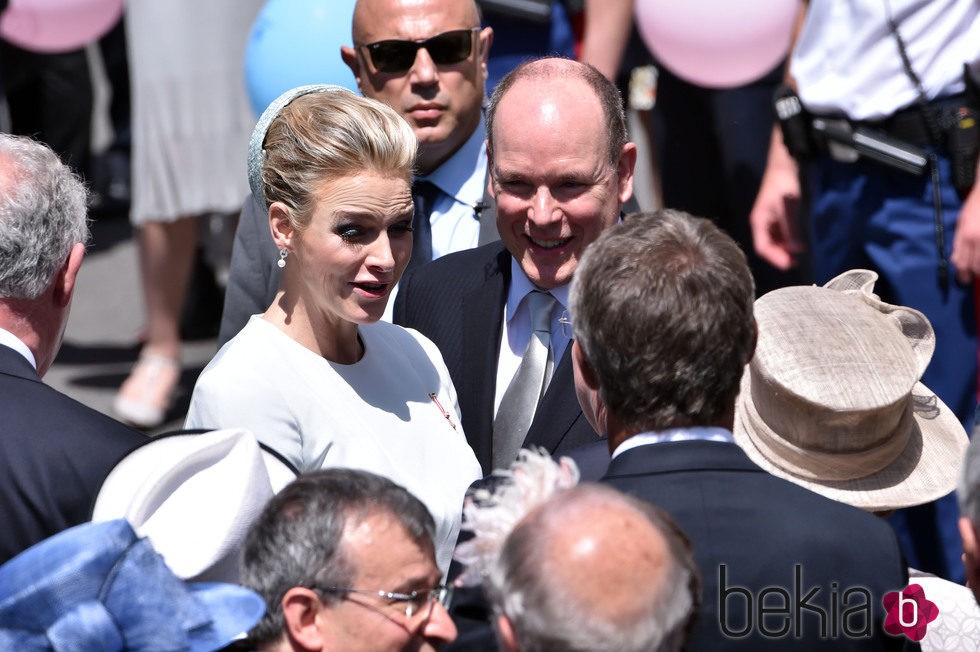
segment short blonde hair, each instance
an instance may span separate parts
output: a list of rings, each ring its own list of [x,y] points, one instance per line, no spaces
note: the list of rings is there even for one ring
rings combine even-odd
[[[270,123],[264,141],[265,158],[261,170],[262,190],[268,204],[281,202],[290,208],[290,220],[295,228],[301,230],[308,226],[317,198],[317,187],[326,180],[356,175],[366,171],[374,171],[411,180],[417,149],[417,139],[409,124],[387,105],[340,88],[304,94],[289,102]]]

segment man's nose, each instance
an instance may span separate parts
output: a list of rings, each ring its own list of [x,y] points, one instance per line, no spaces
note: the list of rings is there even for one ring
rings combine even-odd
[[[431,614],[423,628],[423,635],[427,640],[434,641],[444,644],[453,642],[457,636],[457,629],[450,616],[446,608],[441,603],[437,602],[433,606]]]
[[[545,225],[561,220],[561,211],[556,200],[548,188],[544,187],[539,189],[531,199],[531,204],[528,211],[528,218],[537,225]]]
[[[438,69],[430,54],[426,48],[422,47],[418,49],[410,73],[412,80],[417,83],[428,84],[434,83],[438,78]]]

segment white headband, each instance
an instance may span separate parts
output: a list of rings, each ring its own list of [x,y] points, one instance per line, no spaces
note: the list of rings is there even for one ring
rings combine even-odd
[[[286,91],[268,105],[263,112],[254,128],[249,141],[247,168],[249,184],[254,200],[260,203],[263,207],[268,208],[268,202],[263,190],[262,169],[265,159],[264,141],[269,127],[274,120],[285,106],[298,97],[312,93],[340,91],[351,93],[348,89],[338,85],[326,84],[315,84],[297,87]]]

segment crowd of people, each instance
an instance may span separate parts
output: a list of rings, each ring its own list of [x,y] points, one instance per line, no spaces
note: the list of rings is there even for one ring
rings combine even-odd
[[[692,193],[692,178],[672,166],[691,127],[676,106],[693,97],[728,118],[775,87],[776,74],[730,95],[685,83],[669,74],[663,127],[671,130],[661,210],[635,211],[634,170],[644,151],[631,140],[617,67],[629,30],[629,6],[567,1],[356,0],[349,44],[337,51],[361,92],[313,81],[280,95],[252,125],[238,83],[223,86],[257,2],[239,3],[214,40],[187,29],[190,4],[134,2],[126,9],[133,57],[133,205],[148,314],[142,355],[114,405],[126,426],[43,384],[63,338],[89,234],[86,184],[70,159],[39,133],[0,136],[0,620],[0,648],[33,649],[664,651],[687,650],[968,650],[980,645],[980,444],[969,442],[977,396],[976,255],[980,8],[967,0],[860,0],[843,8],[822,0],[802,3],[772,121],[753,132],[754,181],[736,191]],[[190,277],[198,214],[239,211],[216,355],[198,377],[182,431],[151,437],[139,431],[161,423],[179,376],[179,312]],[[532,32],[548,24],[553,46],[585,35],[580,59],[521,50],[520,21]],[[220,131],[186,117],[195,88],[207,96]],[[191,85],[172,89],[169,79],[207,59]],[[497,42],[509,44],[507,62],[491,63]],[[802,263],[803,276],[778,274]],[[166,37],[180,31],[186,49]]]

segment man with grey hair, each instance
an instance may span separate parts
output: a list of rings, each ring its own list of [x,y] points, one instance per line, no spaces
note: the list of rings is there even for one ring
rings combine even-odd
[[[980,437],[975,433],[967,449],[961,473],[957,494],[960,510],[959,527],[963,550],[963,562],[966,573],[967,584],[973,592],[979,605],[980,603]]]
[[[42,384],[41,379],[53,362],[62,341],[78,273],[89,235],[86,212],[86,192],[82,181],[46,146],[25,137],[0,134],[0,415],[0,524],[0,563],[45,538],[89,519],[91,506],[105,476],[118,459],[146,440],[142,435]]]
[[[402,487],[381,476],[358,470],[336,468],[305,473],[272,498],[248,532],[242,555],[242,583],[260,594],[266,601],[267,613],[249,634],[249,642],[262,652],[362,650],[366,651],[431,650],[456,638],[456,630],[446,610],[450,590],[442,585],[433,545],[434,521],[422,503]]]
[[[733,441],[734,408],[744,368],[754,352],[756,331],[753,313],[754,287],[745,256],[736,243],[711,222],[676,210],[636,215],[604,232],[586,252],[572,283],[571,311],[575,334],[572,351],[577,391],[585,414],[607,437],[612,460],[603,482],[664,508],[690,537],[703,583],[701,609],[688,642],[691,650],[823,649],[848,650],[901,649],[903,642],[884,633],[883,595],[906,587],[907,575],[895,535],[888,524],[861,510],[828,499],[772,475],[755,465]]]
[[[485,586],[494,610],[499,641],[506,652],[674,652],[682,648],[698,595],[698,575],[687,538],[665,513],[650,504],[599,484],[584,484],[558,493],[529,512],[507,536],[496,562],[491,566]]]

